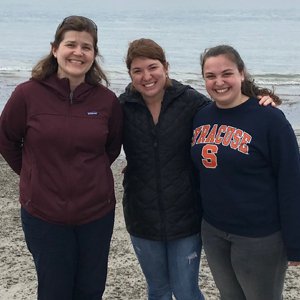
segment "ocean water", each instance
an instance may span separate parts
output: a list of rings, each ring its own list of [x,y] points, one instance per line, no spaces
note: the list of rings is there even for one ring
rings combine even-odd
[[[208,47],[223,43],[232,45],[239,51],[246,64],[249,71],[253,76],[258,84],[274,89],[283,99],[284,103],[280,106],[295,129],[300,129],[300,9],[254,9],[250,10],[240,9],[204,9],[193,7],[189,7],[185,9],[173,7],[167,10],[158,8],[144,11],[137,9],[131,9],[103,10],[100,1],[88,5],[77,0],[69,1],[43,1],[33,0],[25,5],[19,0],[1,0],[0,9],[0,112],[3,107],[15,85],[29,78],[31,68],[40,58],[49,53],[52,39],[57,26],[65,16],[76,14],[84,15],[93,19],[98,24],[99,40],[99,48],[103,59],[101,63],[111,82],[110,88],[115,91],[117,95],[123,91],[129,80],[124,60],[129,42],[134,39],[143,37],[155,39],[165,50],[170,66],[170,76],[178,80],[190,84],[202,93],[206,94],[200,72],[199,58],[202,51]]]

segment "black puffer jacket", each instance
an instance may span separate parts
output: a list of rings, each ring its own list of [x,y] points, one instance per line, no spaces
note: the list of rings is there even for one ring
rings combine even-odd
[[[190,149],[192,134],[192,121],[195,114],[202,106],[207,104],[210,100],[190,87],[173,80],[172,86],[166,89],[158,122],[155,126],[150,112],[144,103],[140,94],[136,92],[131,92],[129,86],[119,98],[124,110],[124,138],[123,143],[127,161],[127,166],[124,176],[124,196],[123,200],[124,212],[127,230],[131,235],[152,240],[170,240],[192,235],[200,232],[200,218],[199,202],[194,182],[193,168],[190,153]]]

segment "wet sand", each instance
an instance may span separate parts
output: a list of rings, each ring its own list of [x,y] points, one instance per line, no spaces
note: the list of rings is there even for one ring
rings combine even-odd
[[[26,247],[21,226],[19,214],[18,189],[18,176],[14,174],[0,156],[0,210],[1,214],[0,223],[0,300],[32,300],[36,299],[36,278],[34,266],[30,255]],[[117,200],[116,215],[116,219],[110,253],[107,286],[103,299],[106,300],[142,300],[146,299],[146,287],[145,282],[131,245],[128,234],[125,228],[121,203],[122,195],[122,176],[121,171],[125,165],[125,160],[121,157],[113,164],[113,170],[115,178],[115,185]],[[290,267],[287,273],[285,289],[285,300],[295,300],[300,299],[300,267]],[[215,287],[212,277],[203,254],[201,264],[200,281],[200,285],[206,296],[207,300],[218,300],[218,292]]]

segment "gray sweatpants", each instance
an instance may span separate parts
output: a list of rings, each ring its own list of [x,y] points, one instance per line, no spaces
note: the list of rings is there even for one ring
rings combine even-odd
[[[282,295],[285,275],[287,267],[287,261],[286,254],[280,231],[268,236],[259,238],[250,238],[227,233],[218,229],[203,221],[202,226],[202,237],[205,254],[215,282],[221,296],[221,300],[282,300]]]

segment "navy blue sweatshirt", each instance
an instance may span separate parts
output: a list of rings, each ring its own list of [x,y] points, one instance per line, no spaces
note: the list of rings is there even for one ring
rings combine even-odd
[[[298,146],[294,131],[282,112],[277,108],[259,106],[257,99],[251,99],[238,106],[230,109],[220,109],[213,103],[200,110],[195,117],[193,126],[194,132],[191,151],[193,160],[199,172],[201,197],[203,209],[203,218],[209,223],[219,229],[230,233],[248,237],[264,237],[281,229],[289,261],[300,261],[300,159]]]

